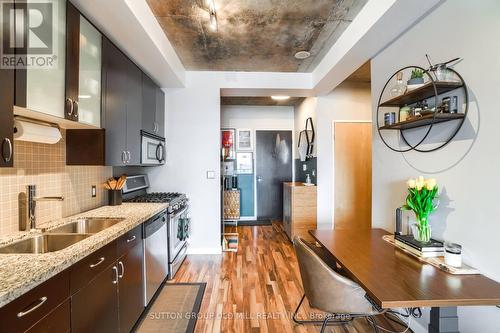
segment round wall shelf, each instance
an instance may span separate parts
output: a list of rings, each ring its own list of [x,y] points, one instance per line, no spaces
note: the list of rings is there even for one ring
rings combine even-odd
[[[468,112],[469,100],[467,86],[461,75],[450,67],[439,73],[435,71],[430,71],[418,66],[407,66],[394,73],[385,84],[379,97],[377,107],[377,127],[380,138],[388,148],[396,152],[407,152],[413,150],[420,152],[432,152],[445,146],[456,136],[465,121]],[[423,81],[415,85],[407,85],[403,92],[401,88],[402,82],[402,76],[411,70],[418,70],[423,72]],[[443,135],[442,142],[429,148],[421,147],[429,137],[433,128],[442,131],[438,134]],[[415,114],[411,114],[407,119],[400,119],[400,110],[403,106],[416,111]],[[455,122],[455,128],[444,134],[443,128],[434,125],[448,122]],[[389,136],[396,133],[399,146],[389,143]],[[394,119],[386,124],[385,117],[388,113],[391,118],[391,113],[395,113]],[[457,95],[449,96],[461,91],[460,97]],[[392,83],[394,87],[388,85]],[[452,107],[457,107],[453,111]],[[394,80],[398,77],[399,81]]]

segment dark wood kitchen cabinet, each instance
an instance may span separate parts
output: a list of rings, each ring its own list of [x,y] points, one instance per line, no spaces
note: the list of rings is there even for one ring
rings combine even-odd
[[[125,253],[118,261],[119,276],[118,289],[118,297],[119,301],[118,306],[119,312],[120,332],[130,332],[139,317],[144,309],[143,276],[143,248],[140,242]]]
[[[156,121],[158,125],[157,133],[156,134],[161,137],[165,138],[165,94],[161,88],[157,87],[156,92]]]
[[[106,333],[119,332],[118,321],[118,294],[117,290],[118,282],[118,266],[114,263],[108,266],[101,272],[88,284],[71,297],[71,327],[73,333],[85,333],[89,332],[100,333]]]
[[[165,97],[163,92],[160,87],[158,87],[150,77],[143,73],[142,92],[142,97],[143,101],[142,108],[142,130],[148,133],[163,137],[165,136],[164,126],[165,118]]]
[[[142,130],[143,130],[151,134],[156,134],[157,132],[158,126],[156,118],[156,85],[150,77],[143,73],[142,78]]]
[[[68,271],[63,271],[6,305],[0,308],[0,332],[52,332],[59,333],[68,332],[70,327],[69,300],[70,293],[69,286],[69,276]],[[54,320],[57,320],[57,325],[54,324]]]
[[[14,70],[10,69],[0,69],[0,145],[0,167],[13,167],[14,152],[13,129],[14,123],[13,116],[14,94]]]
[[[110,41],[107,38],[103,38],[103,124],[106,129],[106,164],[111,166],[130,165],[139,165],[140,161],[141,141],[140,132],[142,125],[142,71],[130,60]]]
[[[72,332],[130,332],[144,309],[142,226],[138,226],[121,237],[117,241],[107,245],[73,266],[71,270],[71,292],[76,292],[71,299],[72,310],[71,314]]]

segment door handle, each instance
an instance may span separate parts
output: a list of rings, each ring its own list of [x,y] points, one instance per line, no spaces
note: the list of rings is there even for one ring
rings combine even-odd
[[[257,178],[257,182],[262,182],[263,180],[263,178],[259,176]]]
[[[2,156],[5,162],[10,162],[12,158],[13,153],[13,149],[11,140],[8,138],[4,138],[2,145]],[[3,147],[5,144],[6,143],[7,143],[9,152],[6,158],[5,155],[3,152]]]
[[[121,273],[118,276],[118,278],[121,278],[119,279],[123,278],[124,274],[124,266],[122,261],[119,261],[118,263],[121,269]]]
[[[73,112],[74,106],[72,99],[68,98],[66,98],[66,104],[68,105],[69,109],[67,112],[68,116],[72,116]]]
[[[118,270],[117,266],[113,266],[112,269],[115,275],[115,279],[111,282],[114,284],[117,284],[118,283],[119,273],[118,275]]]
[[[79,105],[78,101],[74,100],[73,103],[73,109],[74,117],[77,118],[78,118],[78,115]]]

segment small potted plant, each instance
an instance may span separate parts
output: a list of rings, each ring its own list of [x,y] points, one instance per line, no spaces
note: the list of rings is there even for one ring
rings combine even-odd
[[[408,194],[406,199],[406,203],[403,207],[403,209],[412,210],[415,214],[417,221],[412,227],[413,236],[417,241],[425,243],[429,242],[431,238],[431,230],[428,219],[430,214],[438,207],[434,200],[437,198],[438,187],[435,179],[425,179],[421,176],[416,179],[411,179],[407,181],[408,189]]]
[[[412,87],[413,89],[423,84],[424,84],[424,71],[420,69],[416,68],[412,70],[410,79],[407,82],[408,87],[411,91]]]

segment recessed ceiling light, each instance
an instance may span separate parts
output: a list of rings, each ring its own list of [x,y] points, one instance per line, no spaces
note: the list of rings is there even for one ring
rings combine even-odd
[[[311,53],[307,51],[299,51],[295,53],[294,57],[297,59],[301,60],[306,59],[311,56]]]
[[[274,95],[270,97],[274,100],[282,101],[283,100],[287,100],[291,97],[290,96],[280,95]]]

